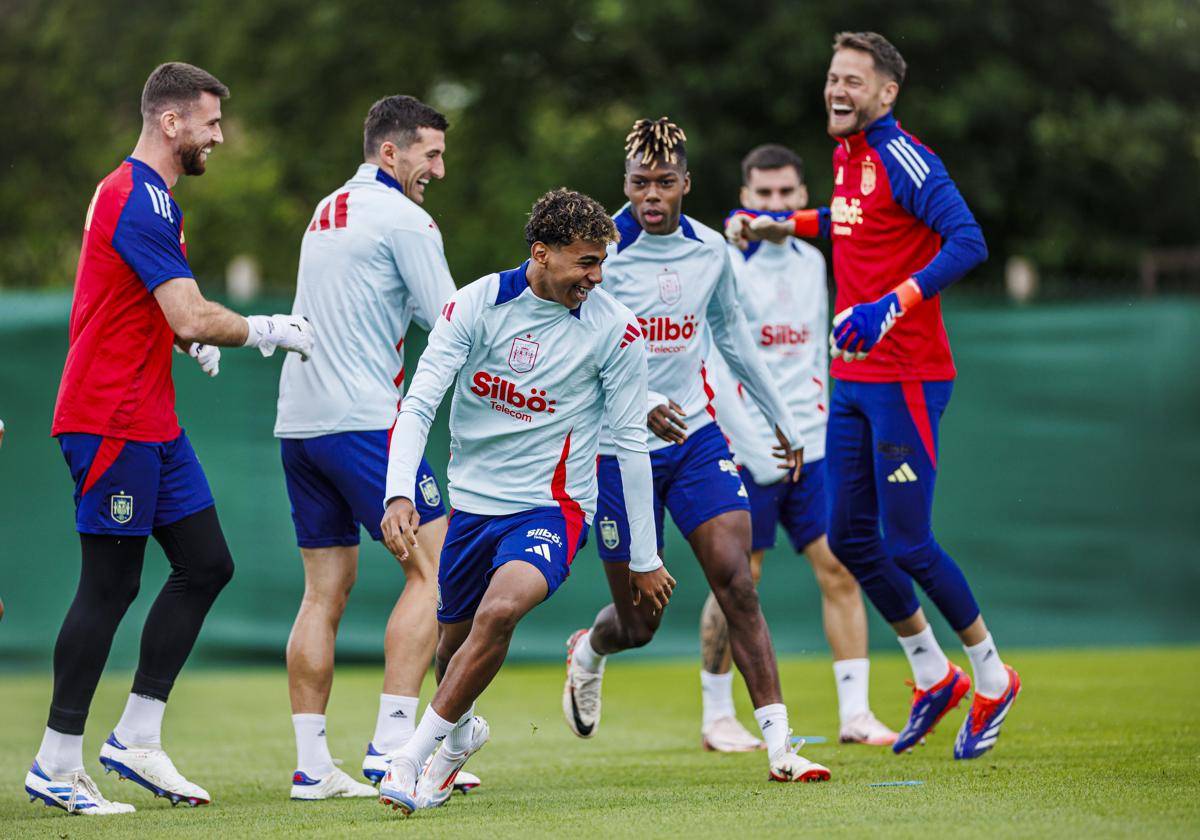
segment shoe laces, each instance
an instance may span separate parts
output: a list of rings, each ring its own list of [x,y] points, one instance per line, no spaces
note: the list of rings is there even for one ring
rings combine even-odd
[[[573,675],[573,681],[575,688],[575,703],[580,712],[586,715],[595,714],[599,699],[599,689],[592,690],[602,679],[602,673],[592,673],[578,668]]]
[[[95,783],[87,773],[77,771],[71,774],[71,793],[67,806],[68,813],[74,813],[76,809],[76,803],[81,790],[98,807],[109,803],[99,791]]]
[[[1004,695],[998,698],[990,698],[982,696],[976,690],[969,715],[971,732],[974,736],[984,729],[988,720],[1004,699]]]

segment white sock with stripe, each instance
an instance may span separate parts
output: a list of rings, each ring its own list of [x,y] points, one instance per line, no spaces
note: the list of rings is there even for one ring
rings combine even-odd
[[[931,626],[927,625],[924,630],[911,636],[898,638],[912,669],[915,684],[918,689],[926,690],[932,687],[946,677],[949,670],[949,661],[937,642]]]
[[[785,704],[778,703],[768,705],[755,709],[754,715],[758,723],[767,747],[769,759],[773,761],[784,753],[789,745],[789,737],[788,716]]]
[[[963,646],[972,664],[975,680],[974,686],[976,693],[986,698],[995,699],[1003,695],[1009,685],[1009,676],[994,644],[990,632],[983,641],[973,646]]]
[[[297,749],[297,769],[312,779],[320,780],[333,771],[334,765],[328,747],[326,737],[326,715],[301,713],[292,715]]]
[[[865,658],[834,661],[833,666],[839,706],[839,719],[842,726],[856,716],[869,712],[868,690],[869,682],[869,660]]]
[[[384,693],[380,695],[379,709],[372,744],[377,751],[385,754],[393,752],[403,746],[412,735],[416,725],[416,713],[419,702],[418,698]]]

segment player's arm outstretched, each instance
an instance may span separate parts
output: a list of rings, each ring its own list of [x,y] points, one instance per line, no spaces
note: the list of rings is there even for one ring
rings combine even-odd
[[[401,561],[407,559],[410,547],[416,547],[416,536],[420,522],[411,495],[416,484],[416,475],[430,428],[442,399],[466,360],[472,346],[475,312],[472,286],[460,291],[446,303],[429,336],[427,347],[421,356],[410,387],[404,399],[392,432],[384,500],[385,512],[380,524],[385,545]]]
[[[732,210],[725,220],[725,235],[728,241],[743,251],[747,250],[751,242],[764,240],[780,244],[792,236],[807,238],[829,238],[831,219],[829,207],[821,207],[787,212],[760,211],[744,208]]]
[[[621,334],[612,338],[613,352],[601,367],[600,375],[605,394],[605,415],[612,434],[623,488],[631,538],[630,583],[635,605],[645,598],[659,611],[666,607],[676,583],[657,554],[652,497],[652,473],[646,436],[647,362],[645,346],[632,313],[627,314],[639,338],[623,346],[622,337],[629,328],[623,328]]]
[[[803,462],[803,442],[784,399],[772,380],[754,342],[737,296],[736,278],[726,250],[722,245],[720,253],[725,265],[714,294],[708,304],[707,317],[714,343],[743,387],[773,427],[780,444],[775,453],[782,462],[781,467],[791,470],[793,480],[798,480]]]

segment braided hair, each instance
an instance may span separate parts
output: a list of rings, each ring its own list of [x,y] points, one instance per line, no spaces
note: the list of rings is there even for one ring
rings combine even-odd
[[[664,116],[656,120],[639,119],[633,126],[625,141],[626,159],[634,165],[655,166],[659,164],[669,164],[686,169],[686,135],[681,128]]]

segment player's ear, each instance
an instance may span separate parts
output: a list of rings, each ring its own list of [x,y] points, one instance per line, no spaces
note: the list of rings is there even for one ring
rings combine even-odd
[[[682,194],[686,195],[690,192],[691,184],[690,171],[684,173],[683,182],[683,187]]]
[[[531,247],[531,259],[540,266],[546,267],[549,257],[549,247],[544,243],[537,241]]]
[[[881,103],[890,109],[894,104],[898,96],[899,84],[894,80],[890,80],[884,84],[881,94]]]
[[[162,112],[159,117],[159,124],[161,129],[166,136],[173,139],[177,136],[179,127],[180,115],[175,110],[167,109]]]

